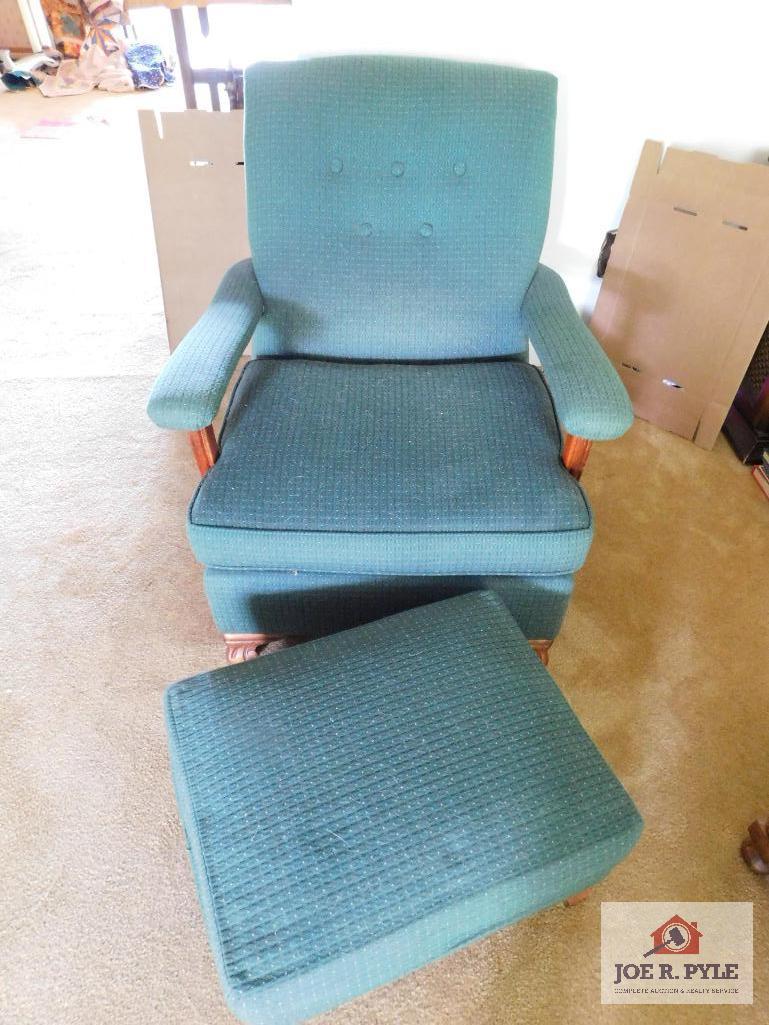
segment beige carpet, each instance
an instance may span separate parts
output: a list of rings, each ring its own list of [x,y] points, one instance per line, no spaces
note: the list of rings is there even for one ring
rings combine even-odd
[[[185,438],[155,430],[143,412],[150,381],[164,359],[163,319],[131,96],[51,101],[1,95],[3,260],[1,501],[3,509],[2,580],[3,667],[0,764],[0,1021],[13,1025],[220,1025],[233,1021],[222,1000],[202,928],[166,765],[160,695],[166,683],[223,661],[184,532],[184,512],[196,476]],[[565,694],[637,802],[647,822],[642,842],[585,906],[548,911],[324,1017],[329,1024],[423,1025],[627,1021],[766,1022],[769,1018],[769,887],[742,866],[737,848],[747,821],[769,808],[767,640],[769,505],[722,440],[712,453],[638,422],[625,440],[597,447],[584,478],[596,512],[597,536],[551,664]],[[756,1002],[754,1008],[601,1007],[598,974],[600,900],[753,900],[756,937]],[[101,112],[111,123],[73,126],[57,140],[20,139],[15,127],[76,111]]]

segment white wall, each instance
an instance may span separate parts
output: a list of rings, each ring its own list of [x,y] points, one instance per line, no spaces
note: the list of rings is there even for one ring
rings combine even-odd
[[[731,0],[727,3],[686,0],[634,0],[576,0],[572,3],[542,0],[519,4],[512,0],[470,0],[460,3],[431,0],[294,0],[293,8],[273,9],[271,20],[285,28],[271,38],[277,55],[367,51],[430,54],[488,60],[550,70],[559,78],[559,117],[551,218],[544,258],[563,274],[578,305],[591,310],[598,284],[594,276],[595,259],[606,230],[617,225],[642,144],[647,137],[740,160],[766,160],[769,153],[769,5],[763,0]]]

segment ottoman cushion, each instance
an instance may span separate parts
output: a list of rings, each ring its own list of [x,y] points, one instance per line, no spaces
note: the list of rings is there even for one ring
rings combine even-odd
[[[641,830],[640,816],[499,599],[489,592],[476,592],[397,615],[250,662],[213,671],[170,686],[165,699],[173,777],[207,929],[229,1006],[245,1022],[288,1023],[317,1014],[597,882],[631,849]]]

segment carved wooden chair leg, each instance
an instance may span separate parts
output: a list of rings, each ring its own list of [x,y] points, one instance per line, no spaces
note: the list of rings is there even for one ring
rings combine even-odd
[[[592,888],[590,886],[589,888],[569,896],[563,902],[565,907],[571,907],[581,903],[587,899],[592,892]]]
[[[589,440],[566,433],[563,440],[562,460],[565,467],[575,478],[579,480],[586,464],[593,443]]]
[[[291,643],[296,643],[299,638],[290,638],[280,634],[235,634],[225,633],[224,638],[227,654],[227,662],[233,664],[253,660],[259,657],[270,643],[282,640]]]
[[[762,875],[769,875],[769,820],[755,820],[748,828],[748,838],[744,840],[741,846],[741,853],[747,865],[755,872]]]
[[[549,661],[549,650],[552,644],[552,640],[530,640],[529,643],[533,650],[544,665],[547,666]]]
[[[299,643],[306,638],[276,634],[235,634],[225,633],[224,637],[227,653],[227,662],[232,663],[238,663],[255,659],[261,655],[266,647],[271,643],[281,640],[285,641],[287,646]],[[552,640],[529,640],[530,645],[544,665],[548,665],[549,657],[549,650],[552,644]]]

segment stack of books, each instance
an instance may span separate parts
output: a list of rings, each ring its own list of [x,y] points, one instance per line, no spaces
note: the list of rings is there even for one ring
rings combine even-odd
[[[754,466],[752,473],[754,478],[768,499],[769,499],[769,449],[763,450],[762,463]]]

